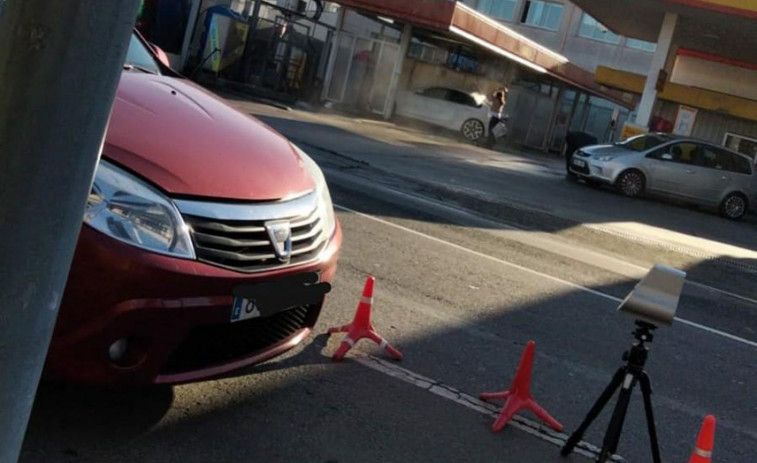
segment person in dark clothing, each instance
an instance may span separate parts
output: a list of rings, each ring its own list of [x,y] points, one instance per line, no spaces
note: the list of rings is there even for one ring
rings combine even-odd
[[[597,144],[597,138],[590,134],[583,132],[571,131],[566,135],[564,152],[565,156],[566,168],[567,175],[574,178],[576,176],[570,172],[569,168],[571,164],[573,155],[575,151],[585,146]]]
[[[494,93],[492,96],[492,103],[488,128],[488,145],[493,147],[496,142],[496,139],[491,130],[502,120],[503,114],[507,101],[507,95],[508,91],[507,88],[502,88]]]

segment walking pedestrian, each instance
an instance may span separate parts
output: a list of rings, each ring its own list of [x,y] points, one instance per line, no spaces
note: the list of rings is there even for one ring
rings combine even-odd
[[[493,133],[493,130],[496,125],[503,121],[502,117],[503,117],[505,106],[506,108],[508,89],[503,87],[492,94],[492,104],[490,114],[490,119],[488,129],[488,138],[490,147],[496,143],[496,138]]]

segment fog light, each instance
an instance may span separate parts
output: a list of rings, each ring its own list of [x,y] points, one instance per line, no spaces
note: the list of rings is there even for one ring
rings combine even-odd
[[[111,361],[116,362],[122,361],[126,354],[128,346],[128,338],[121,338],[110,345],[108,352],[109,357]]]

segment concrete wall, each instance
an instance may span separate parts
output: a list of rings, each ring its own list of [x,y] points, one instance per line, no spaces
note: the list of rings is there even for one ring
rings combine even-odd
[[[703,110],[699,110],[695,122],[693,129],[692,136],[698,138],[704,139],[717,144],[722,144],[726,133],[728,132],[754,138],[757,138],[757,122],[711,111]],[[676,118],[679,104],[667,101],[658,101],[655,110],[654,114],[667,120],[674,122]]]
[[[570,2],[563,0],[549,0],[555,3],[560,3],[564,5],[560,26],[557,32],[521,24],[520,19],[527,0],[518,0],[514,16],[512,21],[501,21],[507,26],[533,40],[563,55],[576,64],[592,72],[600,65],[606,66],[646,75],[649,70],[653,53],[626,47],[626,38],[622,37],[618,44],[609,43],[578,36],[583,11]],[[465,2],[476,8],[479,0]]]

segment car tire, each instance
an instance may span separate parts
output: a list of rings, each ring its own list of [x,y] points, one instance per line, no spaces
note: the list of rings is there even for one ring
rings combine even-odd
[[[565,178],[572,183],[577,183],[579,179],[577,174],[574,173],[567,170]]]
[[[722,216],[732,220],[740,220],[746,213],[748,204],[747,199],[742,193],[731,193],[723,200],[720,206],[720,213]]]
[[[472,119],[467,120],[462,123],[460,130],[461,134],[465,140],[474,143],[481,141],[481,139],[485,137],[486,133],[486,129],[484,123],[477,119]]]
[[[632,169],[624,172],[619,175],[616,181],[615,186],[618,192],[624,196],[633,198],[642,196],[645,190],[646,180],[644,174],[638,170]]]

